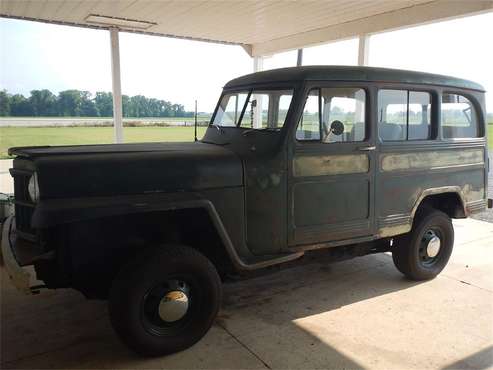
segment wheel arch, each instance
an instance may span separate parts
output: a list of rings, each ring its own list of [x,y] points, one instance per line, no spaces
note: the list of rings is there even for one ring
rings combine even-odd
[[[460,187],[458,186],[445,186],[447,187],[430,188],[423,191],[415,203],[411,212],[411,223],[413,222],[417,213],[422,209],[428,207],[436,209],[441,211],[448,215],[451,218],[467,218],[467,211],[465,198]]]
[[[48,280],[50,288],[71,287],[84,292],[87,296],[104,297],[106,291],[105,282],[109,283],[123,263],[144,247],[151,245],[163,245],[179,243],[193,247],[210,259],[220,273],[251,269],[238,253],[226,228],[213,203],[207,199],[197,199],[188,194],[186,199],[182,194],[175,197],[167,195],[136,199],[132,197],[118,199],[119,205],[103,199],[100,205],[90,201],[84,203],[66,201],[62,209],[58,207],[59,203],[45,204],[38,212],[38,220],[41,231],[47,238],[50,250],[55,250],[56,259],[46,268],[40,265],[37,271],[41,280]],[[194,232],[191,226],[198,226],[199,232]],[[175,237],[175,232],[185,238]],[[60,215],[50,219],[49,215]],[[54,271],[61,273],[51,276]]]

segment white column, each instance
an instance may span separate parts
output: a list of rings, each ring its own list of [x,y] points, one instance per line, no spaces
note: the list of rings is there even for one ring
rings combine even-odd
[[[369,55],[370,39],[370,35],[366,34],[359,36],[359,40],[358,59],[358,66],[368,66],[369,64]]]
[[[295,65],[299,66],[297,67],[302,66],[303,62],[303,49],[298,49],[297,52],[297,64]]]
[[[123,132],[122,109],[121,77],[120,68],[119,36],[119,32],[117,28],[110,28],[111,56],[112,83],[113,105],[114,133],[114,139],[115,143],[123,143]]]
[[[359,36],[358,60],[358,66],[369,66],[369,53],[370,39],[370,35],[364,34]],[[356,103],[355,122],[364,122],[364,109],[362,100],[357,100]]]
[[[262,126],[262,96],[253,94],[251,100],[255,100],[257,105],[255,106],[254,111],[253,128],[261,128]],[[253,68],[254,72],[259,72],[263,70],[263,58],[262,56],[258,56],[253,58]]]
[[[261,56],[257,56],[253,58],[253,70],[254,72],[258,72],[263,70],[263,57]]]

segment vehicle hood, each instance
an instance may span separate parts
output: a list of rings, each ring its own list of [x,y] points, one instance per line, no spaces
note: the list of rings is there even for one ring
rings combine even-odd
[[[164,192],[188,191],[241,186],[243,182],[243,171],[241,161],[234,153],[223,146],[198,142],[186,143],[150,143],[95,145],[48,147],[27,147],[10,149],[9,153],[18,157],[14,162],[14,168],[18,167],[15,163],[31,162],[38,175],[41,199],[93,196],[102,196]]]

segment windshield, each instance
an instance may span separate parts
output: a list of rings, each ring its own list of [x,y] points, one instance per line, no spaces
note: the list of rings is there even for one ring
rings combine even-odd
[[[220,102],[213,120],[212,125],[220,127],[236,127],[252,129],[266,129],[279,130],[283,127],[286,116],[292,101],[293,90],[286,90],[274,89],[270,90],[249,90],[230,93],[223,95]]]

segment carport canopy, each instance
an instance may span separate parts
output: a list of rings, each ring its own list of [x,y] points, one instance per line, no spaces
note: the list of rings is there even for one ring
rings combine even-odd
[[[236,45],[241,45],[254,60],[254,71],[262,70],[262,58],[276,53],[298,49],[298,65],[302,65],[302,51],[304,47],[350,38],[359,37],[358,65],[367,65],[369,49],[369,35],[392,30],[493,11],[493,0],[329,0],[295,1],[254,0],[244,1],[206,1],[98,0],[41,0],[31,1],[3,0],[0,4],[0,17],[110,30],[115,132],[115,142],[123,142],[123,136],[119,46],[118,32],[122,31]]]

